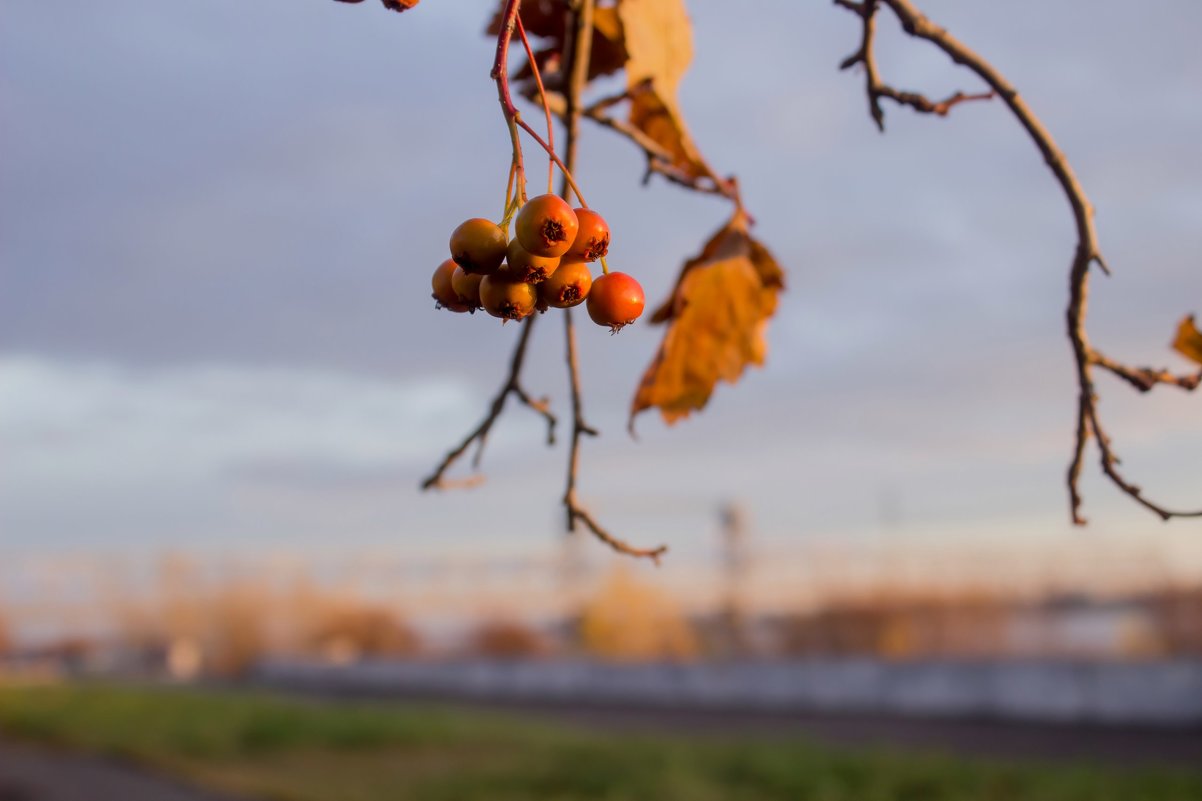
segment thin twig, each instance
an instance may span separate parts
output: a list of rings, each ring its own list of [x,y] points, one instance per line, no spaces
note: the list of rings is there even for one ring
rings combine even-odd
[[[1175,386],[1188,391],[1196,389],[1202,382],[1202,371],[1194,374],[1175,374],[1168,370],[1143,367],[1132,367],[1113,360],[1095,349],[1091,349],[1089,356],[1091,363],[1108,371],[1127,382],[1141,392],[1147,392],[1161,384]]]
[[[502,12],[501,25],[491,77],[496,82],[499,99],[510,135],[512,150],[512,161],[517,177],[517,199],[524,204],[526,197],[526,182],[522,151],[517,126],[518,112],[512,100],[509,86],[508,65],[508,49],[519,16],[521,0],[505,0],[505,5]]]
[[[576,493],[580,444],[582,436],[596,436],[598,432],[586,423],[584,417],[578,365],[577,350],[571,309],[564,309],[565,324],[566,360],[568,366],[573,414],[573,424],[570,442],[566,489],[563,501],[568,532],[577,531],[577,523],[581,523],[596,537],[617,552],[636,557],[649,558],[658,565],[661,556],[668,550],[666,544],[647,549],[633,546],[609,533],[579,502]]]
[[[582,207],[587,209],[589,207],[582,193],[571,174],[570,170],[549,145],[535,130],[518,115],[515,119],[516,124],[540,145],[550,158],[560,169],[563,177],[579,201]]]
[[[650,91],[650,85],[644,84],[595,102],[582,112],[584,116],[624,136],[643,151],[646,161],[644,184],[655,174],[661,175],[671,182],[693,191],[721,196],[729,200],[739,209],[743,208],[739,184],[734,176],[722,177],[703,159],[698,156],[692,160],[700,174],[684,171],[677,166],[675,155],[640,129],[628,122],[605,113],[607,109],[632,98],[638,91]]]
[[[848,9],[860,16],[862,21],[862,36],[860,48],[841,62],[840,69],[845,70],[861,63],[864,67],[866,91],[870,115],[880,131],[884,132],[884,112],[880,102],[882,98],[887,98],[901,105],[909,106],[918,112],[945,116],[954,106],[966,101],[987,100],[994,98],[994,92],[968,94],[958,91],[941,101],[933,101],[919,93],[899,90],[881,81],[875,57],[874,44],[876,16],[879,0],[866,0],[858,3],[845,0],[836,0],[836,4]]]
[[[491,429],[503,411],[510,393],[515,395],[519,401],[542,416],[547,424],[547,445],[554,445],[556,418],[550,411],[548,399],[533,399],[520,384],[520,376],[529,340],[536,316],[529,316],[522,324],[522,330],[512,356],[507,379],[494,397],[484,419],[463,441],[449,452],[431,475],[424,480],[421,486],[423,490],[473,486],[481,482],[480,478],[452,481],[445,478],[446,471],[476,442],[477,449],[472,461],[473,467],[478,467]]]
[[[572,412],[572,429],[569,445],[566,485],[563,501],[568,532],[576,532],[578,523],[583,524],[594,536],[617,552],[632,556],[648,558],[658,563],[659,557],[668,550],[666,546],[644,549],[633,546],[613,536],[580,504],[576,494],[581,437],[597,435],[597,431],[585,422],[579,374],[579,361],[571,309],[564,309],[566,363],[568,371]],[[587,79],[593,24],[594,0],[575,0],[566,48],[568,83],[566,90],[564,119],[565,129],[564,155],[568,168],[575,166],[581,111],[579,105]],[[564,168],[561,195],[566,198],[572,186],[569,169]]]
[[[672,154],[652,138],[638,128],[626,121],[603,113],[598,103],[593,105],[583,111],[584,116],[624,136],[643,151],[647,161],[644,183],[654,174],[658,174],[673,183],[693,191],[726,197],[737,205],[741,203],[737,181],[733,176],[723,179],[711,174],[696,176],[687,173],[675,166]]]
[[[516,19],[516,29],[519,34],[526,53],[537,88],[540,101],[545,113],[547,132],[548,149],[554,153],[554,128],[546,91],[537,62],[519,14]],[[554,171],[555,165],[554,161],[548,158],[548,193],[553,192]]]
[[[1070,271],[1070,293],[1066,316],[1067,330],[1075,359],[1078,389],[1077,415],[1074,446],[1067,475],[1071,517],[1075,524],[1083,524],[1079,483],[1087,441],[1092,437],[1098,445],[1103,473],[1123,492],[1163,519],[1202,516],[1202,512],[1176,512],[1145,499],[1140,488],[1130,482],[1117,470],[1118,458],[1100,420],[1093,378],[1093,366],[1104,368],[1143,392],[1163,384],[1193,391],[1202,381],[1202,375],[1175,375],[1167,371],[1132,367],[1114,361],[1091,346],[1085,327],[1087,311],[1090,267],[1096,263],[1106,274],[1110,272],[1101,253],[1093,220],[1093,209],[1077,177],[1051,135],[1017,91],[991,64],[922,14],[910,0],[835,0],[836,4],[861,16],[863,33],[860,49],[842,62],[842,69],[861,62],[865,68],[870,114],[883,131],[883,117],[878,100],[884,96],[924,111],[943,113],[955,103],[985,95],[955,95],[946,102],[925,109],[907,93],[894,93],[880,81],[873,53],[874,18],[879,5],[888,5],[908,35],[929,41],[952,59],[972,71],[990,87],[992,95],[1001,98],[1041,153],[1069,202],[1078,236]]]

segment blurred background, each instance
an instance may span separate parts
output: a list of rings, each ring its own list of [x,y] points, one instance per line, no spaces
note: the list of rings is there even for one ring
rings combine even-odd
[[[1064,478],[1072,444],[1076,388],[1063,323],[1072,220],[1047,168],[1000,103],[966,103],[943,120],[888,106],[885,137],[868,120],[861,77],[835,68],[860,41],[856,18],[828,5],[765,0],[737,13],[716,0],[691,0],[696,56],[680,100],[694,136],[719,173],[737,173],[760,237],[789,271],[763,368],[718,389],[705,412],[670,428],[646,414],[633,441],[624,431],[630,396],[662,333],[651,326],[579,330],[587,417],[604,435],[583,445],[580,496],[619,537],[672,548],[660,567],[615,558],[598,543],[562,532],[563,448],[547,449],[540,418],[511,406],[489,441],[481,487],[423,495],[418,483],[479,419],[504,373],[518,328],[433,310],[427,280],[459,220],[498,213],[510,148],[488,71],[493,47],[482,31],[495,3],[427,1],[401,18],[372,4],[216,1],[181,5],[129,0],[113,5],[3,3],[0,16],[0,675],[43,681],[77,677],[248,683],[265,688],[540,703],[886,715],[1164,728],[1196,747],[1202,719],[1202,522],[1161,523],[1102,480],[1091,456],[1082,484],[1089,527],[1071,527]],[[1094,280],[1089,328],[1097,345],[1128,362],[1187,367],[1168,347],[1177,319],[1199,309],[1202,200],[1201,7],[1186,0],[1125,4],[925,1],[924,10],[1009,75],[1057,138],[1090,194],[1113,277]],[[642,155],[607,131],[586,127],[576,177],[615,231],[610,264],[639,278],[655,302],[728,210],[658,181],[641,187]],[[1202,503],[1202,424],[1197,397],[1165,391],[1142,397],[1103,376],[1101,408],[1130,478],[1171,508]],[[884,16],[878,51],[890,83],[940,97],[978,84]],[[534,334],[525,386],[566,413],[559,321],[547,319]]]

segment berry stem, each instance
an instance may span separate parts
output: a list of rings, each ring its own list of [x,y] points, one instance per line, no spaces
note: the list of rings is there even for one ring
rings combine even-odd
[[[564,177],[583,208],[590,208],[578,186],[567,167],[549,145],[534,129],[521,119],[519,114],[515,123],[540,145],[552,160],[560,169]]]
[[[600,256],[600,263],[602,270],[603,274],[609,274],[609,270],[605,256]]]
[[[512,216],[513,194],[516,170],[516,164],[511,162],[509,171],[501,225],[508,233],[508,226]]]
[[[509,45],[518,26],[521,0],[506,0],[502,12],[502,21],[491,76],[498,86],[498,95],[509,130],[513,147],[513,161],[517,170],[519,199],[524,203],[526,198],[525,187],[525,173],[518,128],[526,131],[540,146],[561,171],[583,208],[589,207],[570,171],[548,143],[530,126],[523,120],[513,101],[509,83],[507,62]],[[532,68],[537,72],[537,65],[532,61]],[[543,107],[547,108],[545,94]]]
[[[523,156],[517,126],[519,114],[512,100],[509,85],[507,60],[509,46],[519,15],[521,0],[505,0],[502,16],[501,30],[498,39],[495,58],[491,76],[496,82],[500,101],[509,131],[512,145],[512,163],[516,171],[517,185],[517,196],[524,204],[526,196],[525,187],[526,183]]]
[[[537,62],[519,14],[516,20],[516,27],[527,55],[538,90],[540,100],[544,110],[547,128],[547,140],[550,150],[554,152],[554,129],[550,107],[547,98],[545,88]],[[554,161],[548,158],[548,184],[547,193],[551,195],[554,191]]]

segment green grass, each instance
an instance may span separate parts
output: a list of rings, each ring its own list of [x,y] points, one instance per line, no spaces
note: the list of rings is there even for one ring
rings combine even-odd
[[[1073,766],[1016,765],[941,757],[827,750],[806,742],[763,741],[743,742],[600,734],[515,721],[499,715],[452,712],[427,706],[329,704],[237,693],[86,686],[82,687],[0,687],[0,736],[130,758],[216,788],[274,801],[583,801],[766,801],[771,798],[792,801],[1197,801],[1202,798],[1202,776],[1165,770],[1124,771]]]

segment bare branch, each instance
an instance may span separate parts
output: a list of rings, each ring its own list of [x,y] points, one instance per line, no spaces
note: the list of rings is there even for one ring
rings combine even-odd
[[[1115,361],[1095,349],[1091,349],[1089,356],[1091,363],[1109,371],[1130,384],[1141,392],[1147,392],[1159,385],[1175,386],[1188,391],[1196,389],[1202,382],[1202,371],[1195,374],[1175,374],[1167,370],[1144,367],[1132,367]]]
[[[899,90],[886,84],[881,80],[876,63],[874,47],[875,23],[879,0],[865,0],[861,2],[851,2],[847,0],[835,0],[836,4],[857,14],[862,19],[862,36],[860,48],[841,62],[840,69],[845,70],[859,64],[863,64],[865,75],[865,86],[870,115],[880,131],[884,132],[884,112],[879,101],[885,97],[900,105],[909,106],[918,112],[946,116],[953,107],[965,101],[990,100],[995,96],[993,92],[969,94],[959,91],[941,101],[933,101],[919,93]]]
[[[667,550],[666,545],[648,550],[634,547],[608,533],[579,503],[576,495],[580,442],[583,436],[597,436],[597,431],[587,424],[584,418],[579,373],[578,354],[571,309],[564,309],[565,349],[572,408],[572,430],[569,445],[566,485],[563,501],[568,532],[575,532],[577,522],[582,523],[598,539],[618,552],[631,556],[649,558],[657,563],[660,556]],[[565,145],[565,160],[569,170],[575,166],[581,111],[579,104],[586,84],[593,25],[594,0],[575,0],[567,45],[567,58],[569,81],[564,99]],[[561,195],[566,198],[570,187],[566,177],[561,187]]]
[[[1141,488],[1129,482],[1118,472],[1117,467],[1120,461],[1111,448],[1111,442],[1101,425],[1096,406],[1096,397],[1088,408],[1091,428],[1098,446],[1102,470],[1120,489],[1140,504],[1157,515],[1163,520],[1167,521],[1175,517],[1202,517],[1202,510],[1194,511],[1172,511],[1145,498],[1142,494]]]
[[[514,350],[507,379],[494,397],[484,419],[463,441],[449,452],[431,475],[424,480],[421,486],[422,490],[459,488],[479,485],[484,480],[477,476],[461,480],[449,480],[444,477],[447,471],[475,442],[478,447],[471,464],[478,468],[490,430],[503,411],[509,395],[513,394],[524,404],[542,416],[547,424],[547,444],[552,445],[555,441],[556,417],[550,412],[548,399],[533,399],[520,384],[520,376],[528,343],[536,316],[529,316],[522,324],[522,330]]]
[[[649,559],[658,565],[660,558],[669,550],[665,544],[649,549],[638,548],[614,537],[604,530],[586,510],[573,504],[570,508],[573,522],[580,521],[595,536],[614,550],[625,555]]]
[[[615,537],[605,530],[579,502],[576,493],[580,443],[582,436],[596,436],[598,432],[586,423],[583,414],[576,343],[571,309],[564,309],[566,356],[569,375],[573,413],[573,427],[570,441],[566,491],[563,499],[568,532],[577,531],[577,523],[582,523],[593,535],[619,553],[650,559],[658,564],[660,558],[667,550],[667,546],[663,545],[648,549],[635,547]]]
[[[1077,233],[1077,243],[1070,269],[1070,295],[1066,314],[1067,332],[1075,358],[1078,389],[1078,401],[1074,448],[1067,475],[1071,517],[1075,524],[1083,524],[1079,483],[1086,445],[1091,436],[1098,445],[1103,473],[1124,493],[1163,519],[1202,516],[1202,512],[1171,511],[1143,497],[1141,489],[1122,476],[1117,469],[1119,462],[1100,420],[1092,374],[1095,366],[1109,371],[1143,393],[1163,384],[1194,391],[1202,382],[1202,375],[1175,375],[1166,370],[1127,366],[1108,357],[1091,347],[1085,327],[1089,284],[1089,268],[1096,263],[1106,274],[1110,273],[1100,249],[1093,219],[1093,209],[1077,177],[1051,135],[1018,92],[991,64],[922,14],[910,0],[835,0],[835,4],[856,13],[862,20],[861,47],[841,64],[842,69],[863,63],[871,116],[882,131],[884,121],[879,99],[885,97],[923,112],[943,115],[958,102],[995,96],[1000,97],[1037,147],[1058,182],[1070,206]],[[909,35],[929,41],[954,61],[970,70],[990,87],[989,95],[966,95],[960,92],[937,104],[920,95],[895,91],[880,80],[873,50],[876,11],[883,5],[889,7]]]

